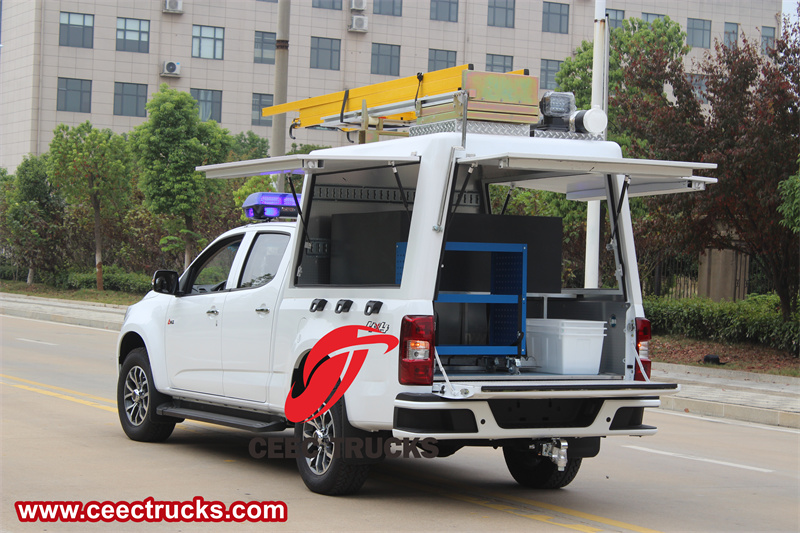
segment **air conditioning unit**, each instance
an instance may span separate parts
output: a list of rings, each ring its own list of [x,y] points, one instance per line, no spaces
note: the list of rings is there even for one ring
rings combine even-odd
[[[183,13],[183,0],[164,0],[164,6],[162,12],[171,13]]]
[[[179,77],[181,72],[181,66],[179,62],[173,61],[164,61],[162,69],[161,76],[170,77]]]
[[[363,15],[353,15],[351,19],[351,24],[348,29],[348,31],[353,32],[367,32],[368,28],[368,17]]]
[[[351,5],[350,9],[352,10],[361,11],[366,10],[367,6],[367,1],[365,0],[351,0]]]

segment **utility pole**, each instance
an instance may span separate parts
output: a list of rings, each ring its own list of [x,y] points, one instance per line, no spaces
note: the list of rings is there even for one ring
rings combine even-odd
[[[278,22],[276,40],[275,65],[275,77],[273,101],[273,105],[285,104],[287,100],[289,48],[290,0],[278,0]],[[272,129],[272,140],[270,148],[271,156],[276,157],[285,155],[286,149],[286,135],[287,129],[285,112],[273,116]],[[277,177],[276,189],[280,192],[285,192],[285,175],[280,173]]]

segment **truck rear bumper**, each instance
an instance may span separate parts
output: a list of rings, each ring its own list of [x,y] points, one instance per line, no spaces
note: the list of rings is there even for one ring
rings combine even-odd
[[[467,384],[452,383],[454,390],[461,386],[464,394],[469,396],[461,399],[444,397],[434,393],[401,393],[395,398],[394,407],[393,434],[397,437],[431,437],[440,440],[494,440],[527,438],[611,436],[615,435],[642,436],[655,434],[657,428],[642,424],[644,408],[660,407],[659,395],[676,393],[680,387],[674,384],[636,383],[631,382],[599,385],[595,382],[536,384],[471,383]]]

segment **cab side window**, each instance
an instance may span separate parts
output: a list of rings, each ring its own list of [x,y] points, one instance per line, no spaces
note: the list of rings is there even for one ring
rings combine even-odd
[[[262,233],[256,237],[245,263],[237,288],[253,288],[265,285],[275,278],[289,240],[289,235],[280,233]]]
[[[184,294],[198,294],[219,291],[224,289],[233,264],[234,259],[241,243],[241,236],[234,240],[221,243],[219,247],[208,251],[208,256],[194,271],[190,273],[189,286],[184,288]]]

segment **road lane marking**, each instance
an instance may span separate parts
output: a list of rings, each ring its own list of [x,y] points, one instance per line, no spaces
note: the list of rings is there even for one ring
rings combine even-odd
[[[24,390],[30,391],[64,400],[70,401],[84,405],[98,408],[113,413],[117,413],[117,409],[109,406],[99,404],[91,401],[62,394],[52,391],[25,385],[19,383],[5,382],[0,381],[0,383]]]
[[[45,345],[52,346],[58,346],[58,344],[47,342],[30,339],[24,338],[17,338],[17,340],[27,342]]]
[[[660,533],[659,531],[592,514],[555,505],[526,498],[516,497],[512,495],[505,495],[495,492],[494,496],[500,498],[538,507],[555,512],[598,523],[628,530],[640,533]]]
[[[691,460],[726,466],[765,473],[770,473],[774,472],[773,470],[722,461],[685,454],[662,451],[637,446],[623,445],[622,447],[641,451],[656,454]]]
[[[40,388],[50,389],[78,396],[109,403],[116,404],[116,400],[109,399],[73,390],[55,386],[37,382],[4,374],[0,374],[0,378],[8,379],[24,383]],[[12,385],[14,383],[8,383]]]
[[[80,398],[54,393],[46,389],[51,389],[70,394],[105,402],[116,405],[116,400],[104,398],[60,387],[50,385],[8,375],[0,374],[0,379],[8,379],[18,381],[32,386],[24,386],[20,384],[0,381],[0,383],[5,384],[33,392],[37,392],[61,399],[72,401],[85,405],[100,408],[107,411],[117,412],[116,406],[113,408],[89,401],[81,401]],[[221,426],[200,421],[186,420],[184,424],[198,425],[217,430],[222,430]],[[186,431],[195,432],[187,427],[183,426]]]
[[[443,483],[437,483],[433,485],[429,483],[423,484],[406,479],[398,478],[392,475],[378,474],[373,477],[383,478],[391,483],[403,485],[414,490],[420,490],[444,497],[514,515],[523,518],[535,520],[550,525],[586,533],[599,533],[604,530],[585,524],[569,524],[557,521],[555,517],[543,514],[534,514],[531,509],[525,509],[518,505],[511,505],[496,501],[495,497],[480,497],[442,489],[450,485]],[[496,499],[508,499],[503,494]],[[415,476],[423,479],[427,476]],[[653,533],[658,533],[650,530],[646,531]]]
[[[496,492],[491,492],[484,494],[482,499],[453,492],[448,492],[440,489],[447,489],[462,490],[463,486],[448,482],[436,477],[414,472],[414,477],[425,484],[415,483],[398,477],[384,475],[380,477],[390,478],[394,482],[398,482],[429,492],[491,508],[499,505],[486,500],[490,499],[518,503],[571,517],[638,533],[660,533],[659,531],[604,517],[535,500]],[[540,514],[532,514],[530,510],[515,506],[504,511],[515,515],[545,522],[552,525],[556,525],[588,533],[602,531],[591,526],[576,524],[564,524],[552,522],[553,517]],[[399,475],[401,471],[392,467],[388,467]]]

